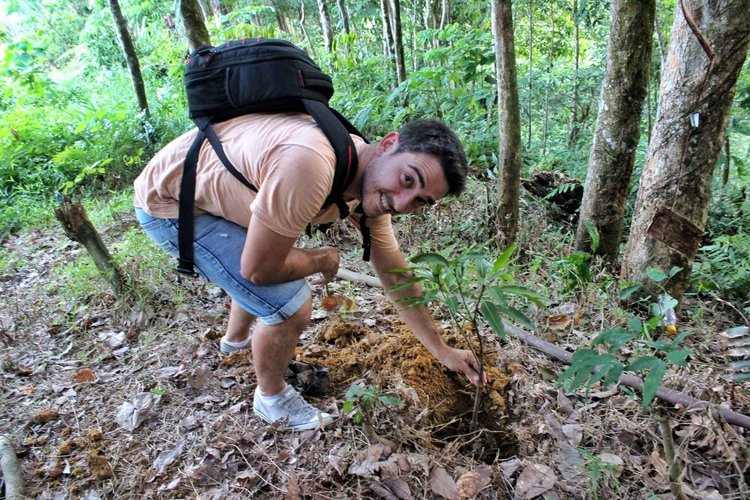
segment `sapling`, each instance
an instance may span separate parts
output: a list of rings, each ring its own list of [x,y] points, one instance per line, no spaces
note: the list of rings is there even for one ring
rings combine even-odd
[[[509,297],[521,297],[542,305],[543,300],[540,295],[525,287],[517,285],[511,273],[513,263],[512,259],[516,246],[511,246],[492,262],[485,253],[468,250],[456,257],[450,258],[438,253],[423,253],[411,258],[412,266],[398,271],[411,273],[412,277],[399,284],[395,289],[402,289],[417,284],[423,286],[423,294],[401,300],[407,305],[439,303],[446,308],[454,328],[463,335],[480,368],[479,380],[484,380],[484,341],[480,326],[482,321],[504,340],[506,336],[503,318],[534,328],[525,314],[509,304]],[[472,432],[476,429],[481,399],[482,387],[480,383],[476,388],[470,428]]]

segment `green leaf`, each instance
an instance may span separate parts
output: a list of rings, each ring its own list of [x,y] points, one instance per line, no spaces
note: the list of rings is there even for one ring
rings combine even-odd
[[[437,253],[425,253],[423,254],[419,254],[412,258],[411,261],[416,264],[429,264],[446,267],[450,267],[449,261],[443,256]]]
[[[593,253],[597,252],[600,242],[600,235],[598,230],[595,224],[590,220],[586,220],[585,224],[589,237],[591,241],[591,248]]]
[[[534,326],[530,319],[524,314],[516,309],[512,307],[508,306],[496,305],[497,309],[502,315],[526,326],[532,329],[534,328]]]
[[[668,279],[668,276],[661,270],[657,268],[648,268],[646,271],[646,275],[654,282],[658,284]]]
[[[363,394],[365,391],[362,386],[358,385],[352,385],[345,394],[346,400],[354,400]]]
[[[382,395],[378,398],[382,403],[389,406],[396,407],[401,406],[402,402],[401,399],[395,396],[391,395]]]
[[[592,340],[592,345],[602,345],[606,344],[609,345],[609,352],[614,352],[621,348],[625,344],[635,338],[635,335],[629,330],[619,327],[615,327],[603,332]]]
[[[493,267],[494,273],[499,273],[508,263],[516,248],[515,243],[504,250],[502,254],[495,260]]]
[[[687,357],[691,355],[692,351],[688,349],[679,349],[668,353],[666,358],[669,362],[677,365],[684,366],[687,364]]]
[[[667,369],[667,365],[660,360],[656,360],[652,367],[644,379],[643,398],[643,408],[646,409],[650,404],[652,402],[663,379]]]
[[[638,284],[627,287],[620,292],[619,297],[622,300],[626,300],[642,287],[642,285]]]
[[[514,285],[508,285],[506,286],[499,287],[504,294],[508,294],[518,296],[525,298],[538,305],[543,306],[547,299],[542,295],[532,290],[522,286]]]
[[[681,271],[682,271],[683,268],[676,266],[675,266],[671,268],[668,274],[668,277],[671,278]]]
[[[352,411],[354,407],[354,401],[350,399],[344,402],[342,410],[344,413],[348,413]]]
[[[659,359],[653,356],[643,356],[637,358],[625,368],[629,371],[635,371],[633,372],[641,371],[646,369],[650,369],[657,364],[661,362]]]
[[[503,322],[502,323],[501,315],[496,304],[488,301],[483,301],[480,305],[479,309],[482,316],[490,326],[502,339],[506,339],[506,334]]]

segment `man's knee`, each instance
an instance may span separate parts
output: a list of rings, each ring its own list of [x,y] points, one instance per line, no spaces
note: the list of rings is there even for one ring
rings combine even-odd
[[[291,327],[301,332],[307,325],[310,321],[312,310],[312,298],[308,297],[301,307],[288,319],[285,322]]]

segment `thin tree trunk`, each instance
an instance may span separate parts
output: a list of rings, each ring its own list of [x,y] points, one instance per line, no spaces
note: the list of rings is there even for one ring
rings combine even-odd
[[[315,50],[315,46],[312,41],[305,27],[305,20],[306,16],[305,9],[305,0],[300,0],[300,18],[299,20],[300,28],[307,43],[312,53],[314,59],[317,59],[317,55]]]
[[[405,82],[406,74],[402,30],[400,0],[390,0],[392,27],[394,42],[395,43],[394,52],[396,61],[397,77],[398,84]]]
[[[96,229],[90,220],[85,209],[80,202],[72,203],[65,198],[59,207],[55,209],[55,216],[61,224],[66,234],[71,240],[82,244],[86,249],[100,273],[110,285],[118,299],[123,298],[127,290],[125,277],[114,261]]]
[[[439,28],[443,30],[449,22],[450,12],[450,4],[449,0],[441,0],[441,12]]]
[[[528,27],[529,55],[528,78],[527,117],[527,147],[531,147],[532,133],[532,100],[533,80],[532,82],[533,66],[533,10],[532,5],[533,1],[529,0],[527,5],[528,9]]]
[[[728,183],[730,172],[730,163],[731,159],[730,152],[730,142],[729,135],[727,132],[725,136],[724,149],[725,160],[724,162],[722,174],[722,187],[726,187]]]
[[[634,164],[636,150],[640,137],[640,125],[644,102],[647,95],[655,10],[655,0],[612,0],[610,6],[610,32],[607,53],[607,66],[601,89],[599,109],[593,143],[591,148],[588,170],[575,242],[575,250],[592,252],[591,240],[587,226],[589,222],[593,223],[600,235],[600,244],[596,253],[605,257],[609,262],[614,263],[618,256],[629,183]]]
[[[393,38],[391,27],[391,15],[388,0],[380,0],[381,8],[381,18],[383,26],[383,41],[384,53],[389,60],[392,56]]]
[[[350,33],[350,28],[349,17],[347,9],[346,10],[345,0],[337,0],[337,5],[342,22],[342,25],[345,33],[348,34]]]
[[[580,47],[580,35],[579,31],[580,21],[578,0],[573,0],[574,39],[574,77],[573,100],[570,127],[568,137],[568,146],[570,149],[577,140],[579,123],[578,122],[579,96],[579,81]]]
[[[737,79],[746,57],[750,40],[750,11],[745,0],[718,0],[710,2],[699,0],[678,0],[670,41],[669,54],[663,71],[656,125],[643,170],[622,272],[624,279],[644,284],[649,290],[658,293],[659,289],[647,279],[646,270],[650,268],[670,270],[674,265],[683,269],[663,285],[679,301],[687,287],[691,268],[707,223],[713,172],[724,139],[728,116],[736,88]]]
[[[188,42],[190,53],[203,46],[210,45],[210,38],[203,14],[198,0],[179,0],[178,13]]]
[[[495,48],[499,119],[499,147],[498,204],[495,223],[498,230],[498,244],[500,248],[505,248],[514,242],[517,235],[519,203],[521,156],[521,143],[520,110],[517,85],[512,8],[512,0],[492,0],[492,25]]]
[[[225,12],[221,4],[220,0],[210,0],[210,5],[212,12],[213,16],[219,18],[225,15]]]
[[[326,51],[330,53],[332,50],[332,44],[333,36],[328,8],[325,0],[317,0],[321,29],[322,34]]]
[[[128,29],[127,22],[122,13],[118,0],[108,0],[110,9],[115,25],[119,41],[125,57],[127,65],[134,88],[139,108],[144,115],[149,116],[149,109],[145,90],[145,86],[141,72],[139,62],[133,42]]]
[[[662,36],[661,32],[660,21],[657,15],[654,17],[655,31],[656,37],[659,50],[660,60],[661,66],[663,67],[665,63],[666,57]]]

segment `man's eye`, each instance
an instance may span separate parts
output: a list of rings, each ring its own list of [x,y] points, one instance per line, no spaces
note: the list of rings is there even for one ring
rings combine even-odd
[[[405,183],[407,186],[411,186],[413,183],[413,178],[408,174],[406,174],[405,177]]]

